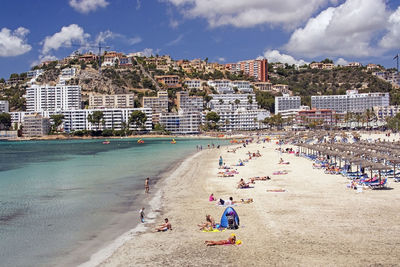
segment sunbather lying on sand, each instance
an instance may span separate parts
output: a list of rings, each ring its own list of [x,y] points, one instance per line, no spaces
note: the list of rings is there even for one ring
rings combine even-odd
[[[158,232],[163,231],[172,230],[172,226],[170,222],[169,224],[168,218],[165,218],[165,223],[164,223],[160,225],[158,226],[160,227],[155,228],[155,231]]]
[[[289,164],[289,162],[285,162],[281,157],[280,159],[279,164]]]
[[[236,236],[235,234],[231,234],[231,235],[227,240],[211,241],[207,241],[203,242],[208,246],[223,245],[232,245],[236,244]]]
[[[284,170],[282,171],[277,171],[273,172],[273,175],[283,175],[288,174],[288,171]]]
[[[253,199],[252,198],[249,198],[245,199],[241,199],[241,203],[245,204],[249,204],[253,202]]]
[[[244,182],[243,177],[238,183],[238,188],[249,188],[250,187],[249,183],[245,183],[245,180]]]
[[[268,176],[264,176],[262,177],[254,177],[250,178],[250,183],[254,184],[254,181],[264,181],[272,179]]]

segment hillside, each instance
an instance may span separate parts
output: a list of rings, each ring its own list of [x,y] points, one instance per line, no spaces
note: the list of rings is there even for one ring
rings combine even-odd
[[[166,87],[155,82],[154,75],[174,74],[179,76],[182,83],[185,78],[197,78],[205,80],[212,79],[253,80],[242,73],[234,74],[227,71],[216,70],[208,73],[205,69],[191,69],[191,71],[184,71],[182,67],[174,68],[170,67],[160,71],[155,65],[147,62],[158,58],[133,58],[132,65],[123,67],[121,66],[103,67],[101,76],[98,70],[97,61],[85,62],[75,59],[68,61],[54,61],[40,67],[45,72],[37,78],[35,84],[50,84],[54,85],[59,82],[58,78],[63,69],[74,67],[77,71],[75,77],[65,82],[70,85],[80,85],[82,89],[83,100],[86,101],[88,93],[92,92],[106,94],[136,93],[136,104],[138,107],[142,96],[153,96],[162,88],[166,89]],[[391,92],[391,104],[400,104],[400,93],[398,89],[394,89],[391,84],[374,76],[364,68],[341,67],[330,70],[305,69],[297,70],[290,66],[273,70],[274,64],[269,64],[270,73],[269,77],[272,84],[287,84],[294,95],[302,96],[302,104],[311,105],[311,95],[321,95],[344,94],[349,89],[356,89],[360,92]],[[11,111],[21,111],[25,109],[25,101],[23,97],[28,81],[26,73],[12,74],[8,84],[1,78],[0,83],[0,99],[5,99],[9,101]],[[278,92],[264,92],[256,91],[256,98],[261,107],[274,112],[274,98]],[[191,95],[203,96],[205,100],[209,100],[208,94],[215,92],[212,88],[205,86],[203,91],[190,91]],[[186,88],[169,89],[171,108],[175,108],[173,98],[177,92]],[[39,69],[38,65],[32,69]]]
[[[371,72],[368,72],[363,68],[339,67],[332,70],[326,70],[308,69],[299,71],[292,69],[277,69],[275,73],[271,73],[270,78],[272,83],[288,84],[294,95],[298,95],[302,97],[302,101],[304,105],[310,105],[310,95],[326,95],[345,94],[348,89],[357,89],[360,93],[373,92],[391,92],[391,104],[400,104],[400,99],[399,90],[392,88],[391,84],[373,76]]]

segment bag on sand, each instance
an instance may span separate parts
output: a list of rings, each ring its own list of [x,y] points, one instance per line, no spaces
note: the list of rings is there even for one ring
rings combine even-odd
[[[235,221],[234,215],[227,215],[228,225],[228,227],[226,228],[231,229],[238,229],[238,225],[236,223],[236,219]]]

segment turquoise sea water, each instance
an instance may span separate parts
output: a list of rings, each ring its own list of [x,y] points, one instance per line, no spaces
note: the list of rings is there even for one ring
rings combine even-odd
[[[122,215],[138,211],[143,199],[144,177],[151,177],[152,186],[163,173],[178,162],[196,151],[196,145],[202,144],[204,149],[209,143],[224,144],[226,141],[190,139],[177,139],[177,145],[170,144],[170,139],[145,139],[145,144],[137,144],[136,139],[112,139],[110,145],[103,145],[101,140],[36,141],[18,142],[0,142],[0,266],[44,266],[57,265],[57,261],[68,256],[86,242],[98,238],[99,233],[118,224]],[[129,221],[122,224],[129,229],[121,229],[114,237],[133,227],[138,221],[133,221],[130,227]]]

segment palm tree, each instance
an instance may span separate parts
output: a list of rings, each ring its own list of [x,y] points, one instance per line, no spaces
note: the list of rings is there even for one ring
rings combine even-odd
[[[234,103],[236,104],[237,108],[238,108],[239,103],[240,105],[240,100],[239,99],[235,99]]]
[[[355,116],[355,120],[357,121],[357,126],[360,127],[360,122],[362,118],[362,117],[358,112]]]

